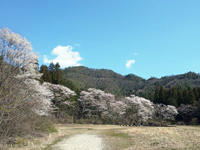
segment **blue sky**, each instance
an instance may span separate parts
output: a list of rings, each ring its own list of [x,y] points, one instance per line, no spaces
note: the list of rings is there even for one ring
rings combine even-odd
[[[180,74],[192,71],[200,73],[200,0],[105,0],[14,0],[0,0],[0,12],[1,16],[0,23],[0,28],[7,27],[25,37],[31,42],[35,51],[39,52],[40,56],[39,60],[39,64],[47,64],[52,61],[59,61],[62,67],[83,65],[90,68],[101,69],[110,69],[120,74],[125,75],[132,73],[147,79],[151,77],[157,77],[159,78],[163,76]]]

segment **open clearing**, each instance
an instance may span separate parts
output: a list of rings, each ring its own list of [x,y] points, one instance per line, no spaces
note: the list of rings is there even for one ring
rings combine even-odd
[[[73,142],[76,143],[82,140],[82,143],[89,143],[97,146],[92,149],[95,150],[154,150],[158,150],[162,149],[173,150],[180,150],[184,149],[191,150],[196,150],[200,149],[200,126],[188,126],[166,127],[148,127],[144,126],[140,127],[129,127],[113,125],[92,125],[84,124],[86,125],[76,124],[69,124],[65,125],[56,125],[58,132],[51,134],[47,137],[39,138],[34,139],[30,141],[25,139],[26,147],[22,144],[9,149],[10,150],[52,150],[57,149],[64,150],[64,149],[68,150],[69,145],[73,146]],[[77,149],[80,148],[81,145],[74,144]],[[76,149],[72,146],[70,150],[74,150],[72,148]],[[90,149],[89,147],[85,149]],[[81,146],[84,147],[84,145]]]

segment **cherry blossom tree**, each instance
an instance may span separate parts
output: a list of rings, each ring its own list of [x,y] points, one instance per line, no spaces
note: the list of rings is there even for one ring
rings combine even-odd
[[[83,117],[92,119],[96,118],[104,120],[106,119],[108,120],[104,123],[110,123],[131,125],[135,123],[137,124],[144,123],[150,120],[154,119],[169,120],[173,120],[174,118],[178,113],[175,107],[174,106],[166,105],[163,104],[162,107],[159,105],[157,105],[152,102],[151,101],[144,98],[133,95],[132,95],[128,97],[124,97],[120,100],[116,100],[114,95],[105,92],[97,89],[91,88],[90,88],[86,91],[81,91],[79,101],[81,105]],[[156,115],[159,115],[159,118],[156,118]]]
[[[14,32],[7,28],[2,28],[4,29],[0,29],[0,137],[4,137],[3,138],[11,136],[17,132],[17,131],[21,132],[19,125],[25,123],[25,119],[29,118],[32,114],[32,108],[39,105],[36,99],[30,99],[35,87],[27,84],[27,79],[35,79],[40,77],[41,75],[37,70],[37,60],[38,58],[37,53],[33,52],[31,44],[26,38]]]

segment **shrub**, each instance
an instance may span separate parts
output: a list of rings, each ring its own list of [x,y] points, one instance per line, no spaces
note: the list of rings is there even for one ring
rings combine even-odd
[[[50,119],[44,116],[40,116],[36,119],[35,124],[35,130],[36,132],[47,133],[57,132],[57,130],[54,125],[50,120]]]
[[[196,118],[192,118],[190,124],[193,125],[198,125],[198,119]]]

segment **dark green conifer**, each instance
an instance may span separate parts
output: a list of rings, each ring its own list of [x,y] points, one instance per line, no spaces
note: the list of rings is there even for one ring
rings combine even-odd
[[[41,79],[43,81],[52,83],[52,80],[51,75],[49,71],[47,66],[46,65],[42,65],[40,68],[40,71],[38,72],[43,73],[43,77],[42,75]]]

